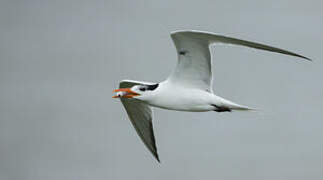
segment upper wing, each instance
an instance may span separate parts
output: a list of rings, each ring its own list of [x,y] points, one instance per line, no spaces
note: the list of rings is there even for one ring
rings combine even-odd
[[[132,123],[137,133],[140,137],[146,146],[154,156],[157,160],[159,163],[159,159],[156,146],[155,141],[152,122],[152,109],[146,104],[138,100],[134,99],[125,98],[121,98],[121,101],[128,115],[128,116]],[[142,84],[154,84],[152,83],[148,83],[136,81],[124,80],[120,82],[120,88],[129,88],[135,85]]]
[[[258,43],[243,40],[224,36],[206,32],[196,31],[177,31],[170,34],[176,47],[178,55],[178,62],[176,68],[168,78],[168,80],[175,83],[179,83],[183,86],[193,87],[209,91],[212,91],[212,78],[211,57],[209,49],[209,45],[213,43],[220,43],[237,45],[269,51],[275,52],[298,57],[310,60],[310,59],[301,55],[292,52]]]

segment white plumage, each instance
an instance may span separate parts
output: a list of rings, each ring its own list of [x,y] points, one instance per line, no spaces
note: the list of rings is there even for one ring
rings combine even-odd
[[[126,110],[129,117],[137,132],[147,147],[159,162],[153,130],[152,121],[152,110],[150,106],[171,110],[199,112],[208,111],[213,111],[222,112],[236,110],[250,110],[251,108],[237,104],[215,95],[212,89],[212,67],[211,56],[209,48],[210,44],[215,43],[231,44],[275,52],[298,57],[308,60],[310,59],[301,55],[292,52],[277,48],[257,43],[206,32],[188,30],[190,31],[177,31],[170,34],[176,47],[178,55],[178,63],[174,70],[166,80],[158,84],[154,83],[144,82],[129,80],[124,80],[120,82],[120,89],[115,90],[116,96],[120,98]]]

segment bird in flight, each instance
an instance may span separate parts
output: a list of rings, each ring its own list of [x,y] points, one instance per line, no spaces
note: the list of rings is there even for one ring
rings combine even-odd
[[[289,51],[262,44],[221,35],[212,33],[192,30],[185,30],[183,31],[176,31],[171,33],[171,37],[177,50],[178,60],[176,67],[166,80],[160,83],[156,83],[128,80],[122,80],[119,85],[119,89],[114,90],[115,94],[114,99],[119,97],[137,133],[146,146],[158,161],[160,162],[156,146],[152,122],[152,107],[156,107],[170,110],[198,112],[213,111],[220,112],[245,111],[253,109],[236,103],[218,96],[213,93],[212,86],[212,69],[211,56],[209,48],[210,44],[226,44],[237,45],[274,52],[298,57],[311,61],[309,58]]]

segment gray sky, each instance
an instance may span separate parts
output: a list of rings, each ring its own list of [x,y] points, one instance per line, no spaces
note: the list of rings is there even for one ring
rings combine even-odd
[[[183,179],[187,180],[202,179],[258,179],[289,179],[298,180],[323,178],[323,123],[322,46],[323,40],[322,1],[299,1],[277,0],[262,2],[255,0],[233,1],[175,1],[171,0],[157,1],[93,1],[1,0],[0,8],[0,180],[65,180],[109,179],[113,180],[136,179],[146,180]],[[262,109],[258,112],[248,113],[235,112],[231,113],[195,113],[155,110],[154,129],[162,164],[158,164],[140,140],[128,119],[120,101],[111,98],[113,90],[121,79],[131,79],[158,82],[164,80],[174,67],[177,59],[175,49],[169,36],[169,32],[180,29],[192,29],[209,31],[264,43],[290,50],[315,59],[313,64],[297,58],[239,47],[219,46],[213,49],[214,90],[216,94],[238,103]]]

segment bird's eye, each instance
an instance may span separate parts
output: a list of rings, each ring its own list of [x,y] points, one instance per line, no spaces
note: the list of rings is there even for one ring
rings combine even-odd
[[[147,89],[144,87],[140,87],[139,90],[141,91],[145,91]]]

